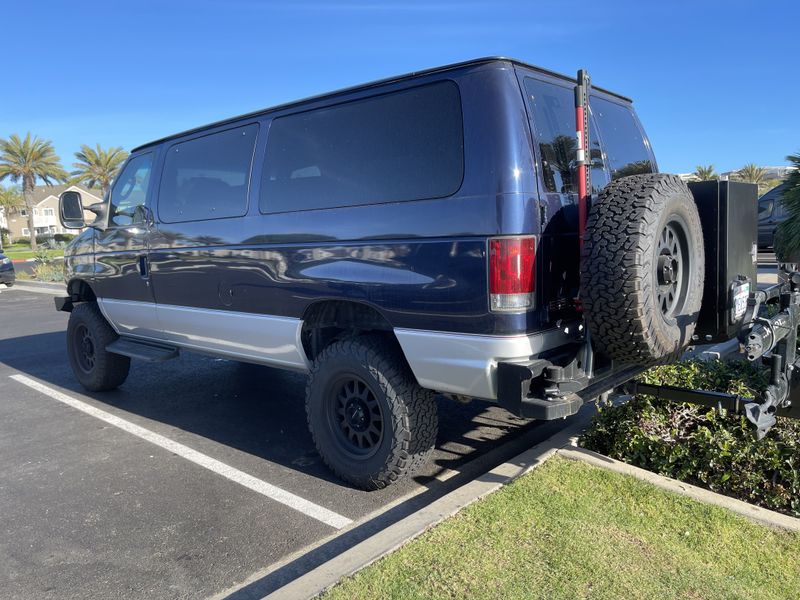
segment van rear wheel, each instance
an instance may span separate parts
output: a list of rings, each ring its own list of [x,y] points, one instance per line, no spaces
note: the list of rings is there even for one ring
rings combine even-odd
[[[105,319],[95,302],[83,302],[75,305],[70,315],[67,331],[67,346],[69,359],[74,373],[80,384],[90,391],[104,391],[115,389],[125,381],[128,375],[130,366],[130,358],[105,351],[107,345],[116,340],[118,336]]]
[[[308,424],[318,450],[325,463],[336,475],[362,489],[369,490],[381,489],[410,474],[426,463],[434,447],[438,426],[436,402],[433,393],[420,387],[409,370],[401,353],[384,337],[370,335],[338,341],[325,348],[314,362],[307,386],[306,405]]]
[[[592,207],[587,222],[581,270],[581,298],[588,327],[597,349],[621,362],[648,365],[678,357],[692,339],[703,296],[705,260],[701,221],[691,192],[678,176],[665,174],[645,174],[621,178],[606,187]]]

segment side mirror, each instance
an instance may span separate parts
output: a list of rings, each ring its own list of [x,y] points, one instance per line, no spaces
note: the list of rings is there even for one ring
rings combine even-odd
[[[84,210],[80,193],[75,191],[64,191],[59,198],[59,214],[61,223],[65,228],[72,229],[80,229],[86,226],[83,212]]]
[[[154,219],[152,211],[146,206],[142,205],[139,205],[134,208],[133,213],[133,222],[142,224],[148,227],[152,227],[154,224]]]

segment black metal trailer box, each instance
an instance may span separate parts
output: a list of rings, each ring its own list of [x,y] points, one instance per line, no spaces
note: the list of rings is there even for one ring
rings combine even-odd
[[[727,181],[707,181],[688,183],[697,205],[703,229],[705,252],[705,283],[702,305],[695,334],[699,342],[720,342],[736,337],[745,314],[749,292],[757,288],[757,184]]]

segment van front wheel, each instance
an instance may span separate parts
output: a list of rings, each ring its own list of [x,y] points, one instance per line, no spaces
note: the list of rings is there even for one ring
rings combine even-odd
[[[415,471],[426,463],[434,446],[438,425],[434,394],[418,385],[401,354],[389,341],[379,336],[364,336],[336,342],[327,347],[314,362],[306,391],[306,409],[309,428],[321,457],[337,476],[365,490],[380,489]]]
[[[128,376],[130,365],[130,358],[105,351],[107,345],[116,340],[118,336],[107,322],[95,302],[85,302],[75,305],[70,315],[67,331],[67,346],[68,354],[73,371],[80,384],[90,391],[104,391],[114,389],[123,383]]]

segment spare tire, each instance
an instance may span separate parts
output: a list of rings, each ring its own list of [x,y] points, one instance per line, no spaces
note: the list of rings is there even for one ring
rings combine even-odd
[[[601,193],[588,214],[582,257],[580,298],[596,350],[624,363],[650,365],[677,357],[691,341],[702,301],[704,278],[704,252],[701,222],[691,192],[678,176],[666,174],[646,174],[625,177],[611,183]]]

